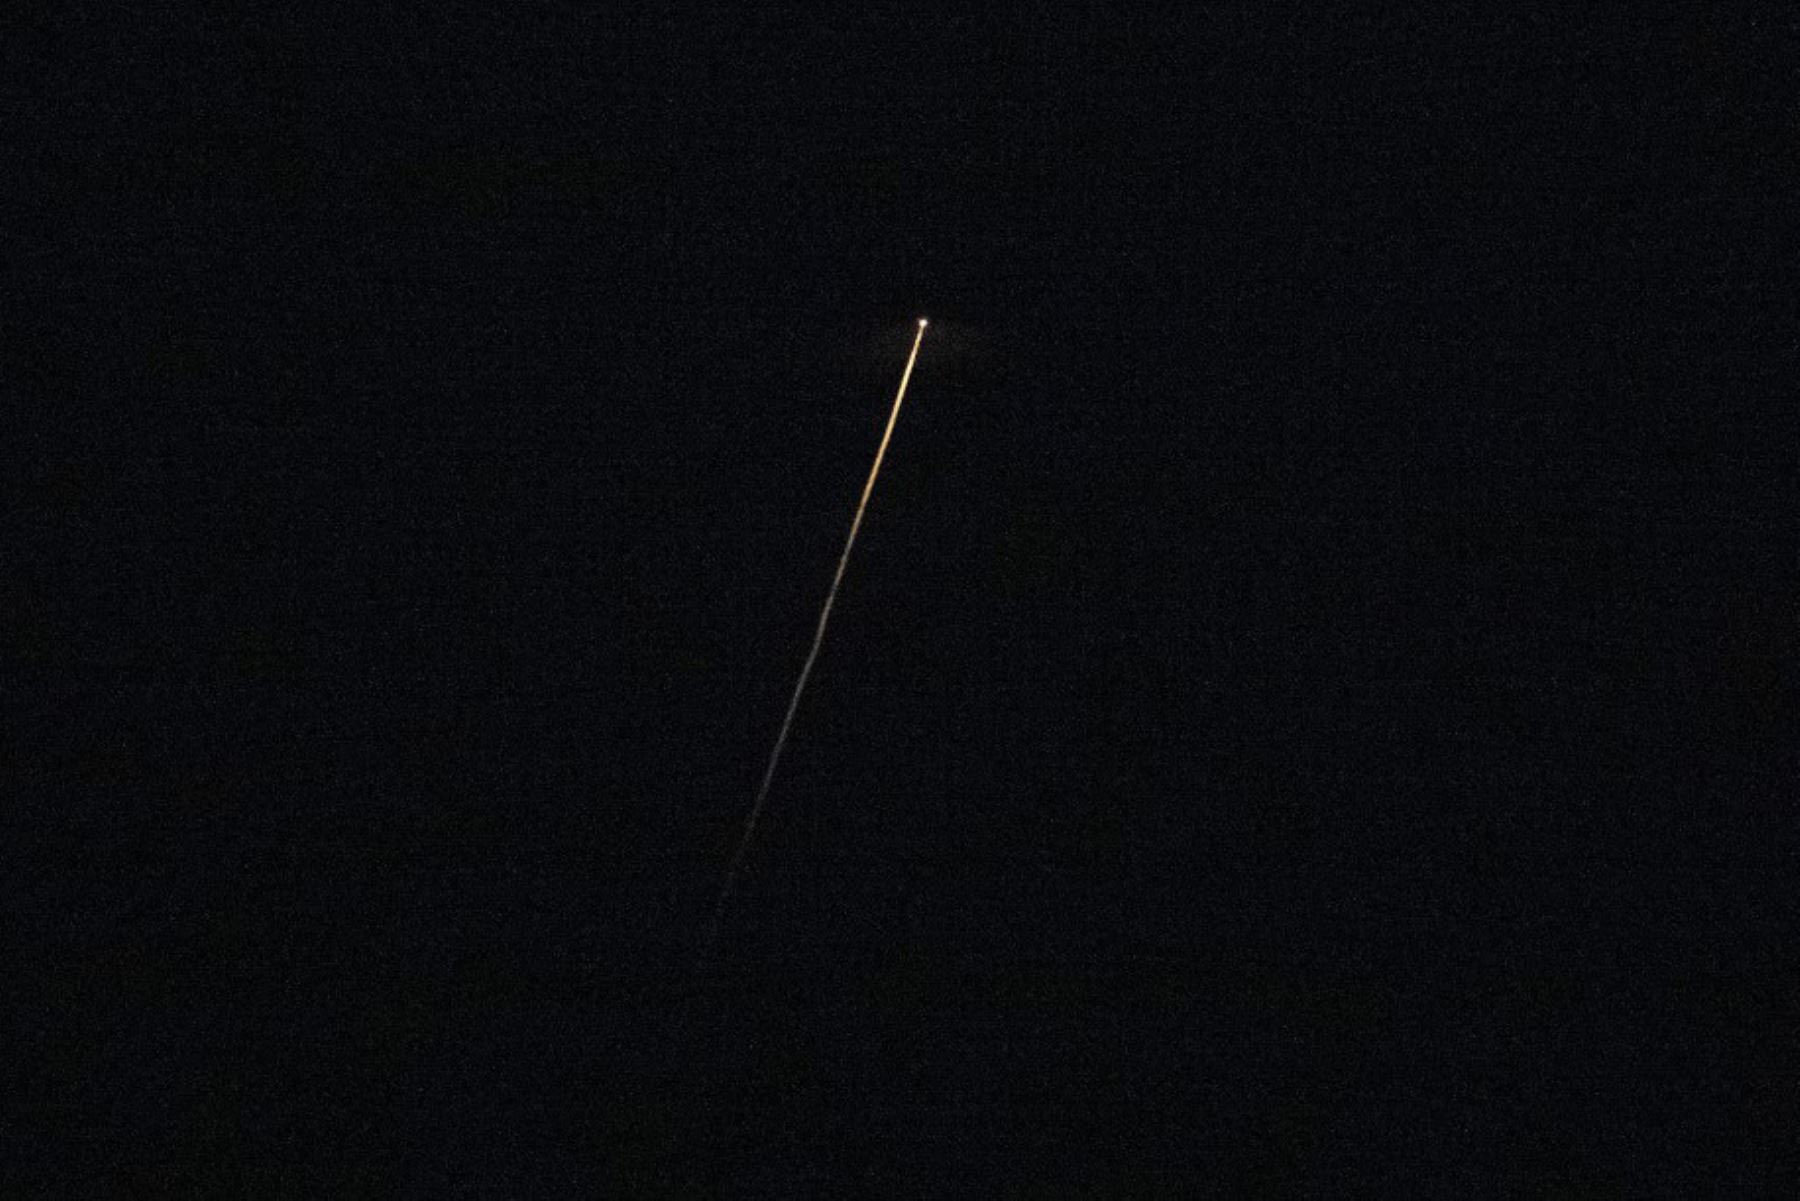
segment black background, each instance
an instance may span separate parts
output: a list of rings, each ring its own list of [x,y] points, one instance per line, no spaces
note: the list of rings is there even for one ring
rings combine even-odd
[[[442,6],[344,23],[89,6],[5,39],[16,196],[8,226],[6,603],[18,1040],[7,1171],[18,1193],[171,1187],[237,1195],[888,1194],[1615,1188],[1636,1195],[1748,1184],[1793,1117],[1791,1061],[1728,1037],[1794,1012],[1774,933],[1797,843],[1780,801],[1796,766],[1776,720],[1792,691],[1793,419],[1766,425],[1762,403],[1792,392],[1792,28],[1716,14],[1663,23],[1316,9],[985,16],[876,3],[708,24],[535,4],[479,16]],[[822,654],[711,969],[695,970],[704,925],[799,664],[920,314],[933,320]]]

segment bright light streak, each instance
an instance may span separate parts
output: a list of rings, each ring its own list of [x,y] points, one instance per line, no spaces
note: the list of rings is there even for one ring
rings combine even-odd
[[[731,861],[716,904],[703,951],[703,963],[709,959],[720,932],[724,912],[745,859],[768,794],[780,756],[787,740],[798,705],[819,652],[843,576],[873,488],[888,447],[915,363],[927,322],[922,316],[918,321],[917,331],[879,447],[856,509],[850,529],[818,621],[812,643],[801,670],[741,837]]]

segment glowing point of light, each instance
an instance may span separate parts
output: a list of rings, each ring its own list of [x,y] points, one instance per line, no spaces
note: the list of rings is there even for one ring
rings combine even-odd
[[[918,325],[922,328],[928,326],[928,320],[921,316],[918,320]]]

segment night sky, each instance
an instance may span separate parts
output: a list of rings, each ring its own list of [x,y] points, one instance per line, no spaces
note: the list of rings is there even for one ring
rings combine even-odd
[[[346,23],[89,5],[5,36],[3,92],[26,124],[8,148],[5,525],[9,975],[27,984],[10,1025],[7,1194],[244,1196],[1526,1194],[1681,1195],[1767,1186],[1757,1164],[1799,1121],[1791,1043],[1754,1037],[1796,1011],[1775,932],[1800,850],[1792,817],[1796,421],[1761,410],[1794,390],[1792,26],[1703,12],[1672,22],[1268,6],[992,16],[877,3],[705,22],[533,3],[483,15],[438,5]],[[811,634],[920,315],[932,322],[824,644],[711,965],[696,964],[708,917]]]

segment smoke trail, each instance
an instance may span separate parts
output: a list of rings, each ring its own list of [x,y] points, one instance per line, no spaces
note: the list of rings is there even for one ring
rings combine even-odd
[[[914,342],[876,455],[860,499],[807,655],[799,675],[741,837],[731,860],[713,912],[702,953],[702,967],[709,960],[720,933],[724,913],[745,859],[803,692],[821,647],[827,625],[847,563],[893,431],[927,324],[926,318],[919,318]]]

